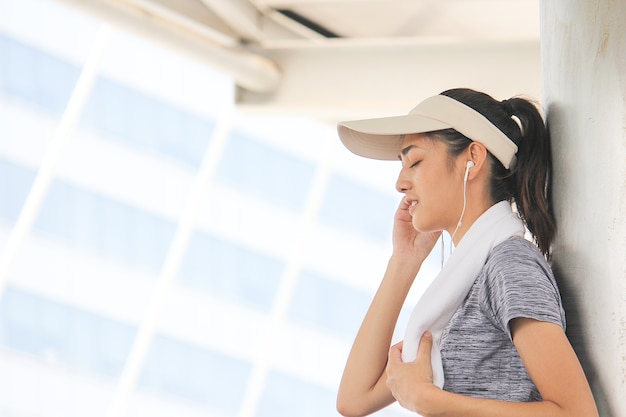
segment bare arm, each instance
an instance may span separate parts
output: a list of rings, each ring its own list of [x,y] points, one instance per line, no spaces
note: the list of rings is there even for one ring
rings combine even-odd
[[[364,416],[380,409],[395,401],[386,383],[386,369],[388,353],[394,330],[400,311],[421,264],[433,247],[438,235],[419,233],[413,228],[406,201],[403,199],[396,213],[393,236],[394,250],[389,262],[384,276],[362,323],[347,361],[338,392],[337,409],[344,416]]]
[[[417,412],[426,417],[474,417],[519,417],[532,415],[534,417],[598,417],[598,412],[584,373],[574,352],[562,329],[556,325],[530,319],[520,318],[512,320],[510,324],[514,343],[530,376],[542,396],[543,401],[521,403],[473,398],[451,393],[441,390],[432,384],[432,369],[430,363],[430,350],[432,342],[428,337],[422,339],[416,361],[409,363],[401,363],[401,344],[391,348],[388,370],[388,383],[395,396],[404,407]]]
[[[392,258],[389,262],[385,275],[363,321],[355,340],[344,370],[337,397],[337,409],[343,416],[361,416],[369,414],[386,406],[395,401],[386,384],[385,368],[387,364],[387,356],[396,322],[403,303],[413,279],[416,274],[416,270]],[[398,279],[400,275],[404,279]]]

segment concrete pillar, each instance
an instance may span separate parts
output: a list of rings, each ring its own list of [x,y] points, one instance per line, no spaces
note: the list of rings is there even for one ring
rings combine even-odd
[[[587,372],[602,417],[626,417],[626,0],[541,0],[541,11],[543,86],[543,103],[553,140],[554,178],[554,201],[559,230],[554,253],[554,269],[561,286],[568,317],[568,334]]]

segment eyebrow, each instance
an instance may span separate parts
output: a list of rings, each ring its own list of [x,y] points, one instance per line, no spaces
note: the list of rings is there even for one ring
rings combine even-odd
[[[417,147],[414,145],[409,145],[401,150],[401,156],[399,153],[398,158],[400,160],[402,160],[403,155],[405,157],[411,149]]]

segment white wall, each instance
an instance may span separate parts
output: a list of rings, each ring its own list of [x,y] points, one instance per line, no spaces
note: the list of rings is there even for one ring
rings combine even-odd
[[[542,23],[543,101],[553,139],[554,159],[554,201],[559,230],[555,251],[555,266],[568,312],[568,334],[586,368],[602,417],[626,416],[626,91],[626,3],[622,0],[544,0],[541,5]]]

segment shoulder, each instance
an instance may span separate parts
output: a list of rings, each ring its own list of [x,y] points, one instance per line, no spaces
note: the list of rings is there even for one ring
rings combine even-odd
[[[487,279],[494,279],[506,277],[510,280],[523,277],[543,280],[547,277],[549,281],[553,281],[553,274],[550,266],[544,256],[533,243],[521,237],[513,237],[495,246],[487,258],[484,269]]]
[[[511,264],[533,264],[537,263],[546,268],[550,268],[544,257],[535,244],[524,238],[520,237],[512,237],[494,247],[488,257],[486,265],[496,269],[499,266]]]
[[[536,246],[531,242],[517,236],[501,243],[493,249],[487,260],[481,276],[482,281],[480,298],[482,305],[492,318],[505,328],[510,320],[517,317],[524,317],[556,323],[564,327],[565,323],[564,313],[562,307],[560,293],[549,264]]]
[[[526,286],[530,284],[535,285],[539,284],[553,286],[558,291],[551,268],[545,258],[536,246],[532,242],[520,237],[513,237],[495,246],[487,258],[483,271],[484,278],[489,285],[503,285],[508,287],[520,285]]]

